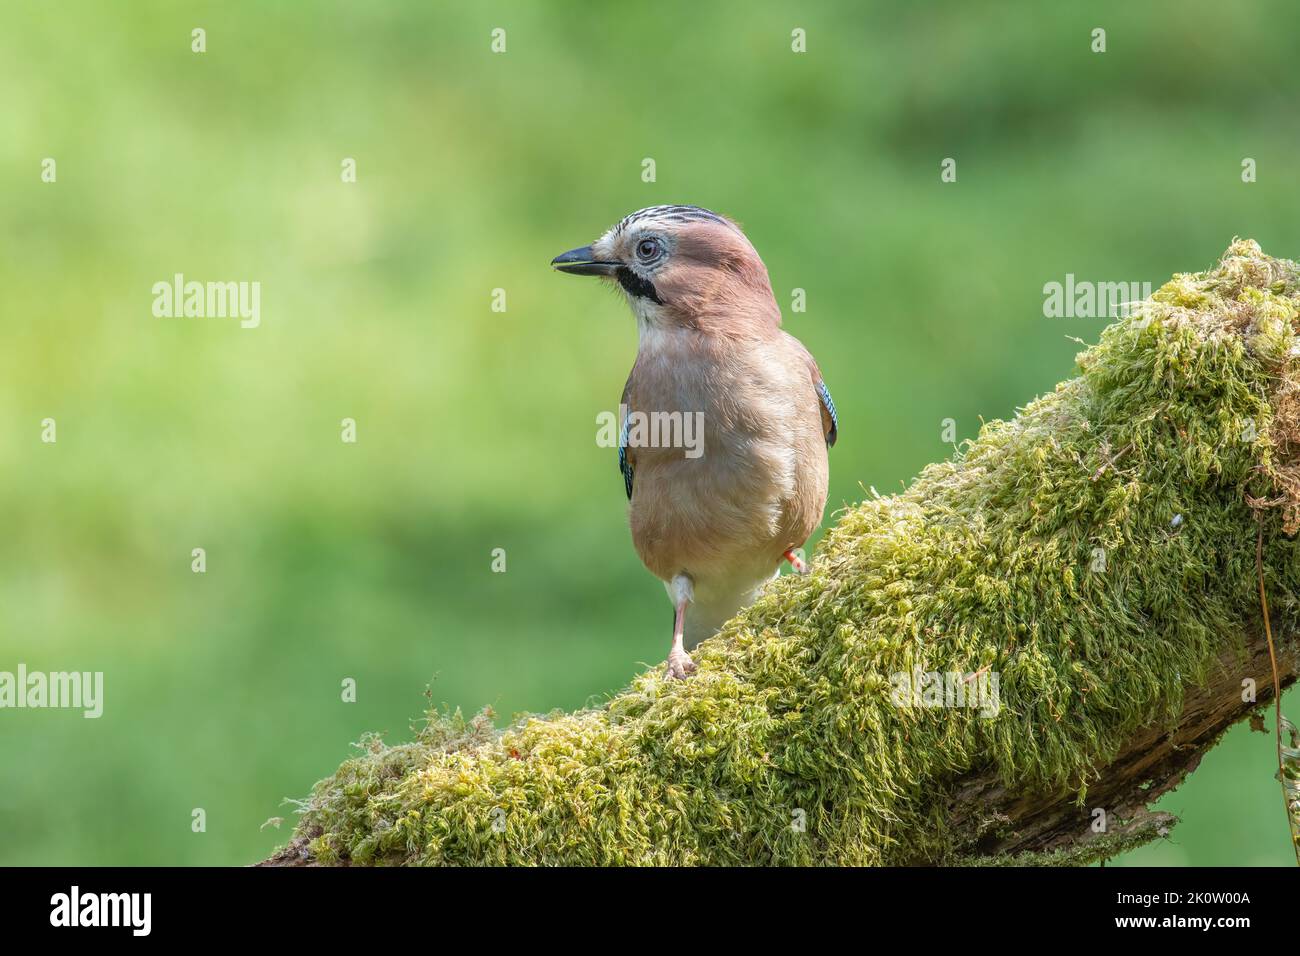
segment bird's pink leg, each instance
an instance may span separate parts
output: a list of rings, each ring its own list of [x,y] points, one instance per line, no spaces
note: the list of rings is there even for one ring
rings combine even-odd
[[[806,561],[798,554],[796,553],[796,549],[791,548],[783,552],[783,557],[790,563],[793,570],[798,574],[805,575],[810,573],[810,568]]]
[[[690,673],[696,670],[696,666],[684,648],[684,633],[686,609],[693,599],[693,583],[686,574],[677,574],[671,583],[670,592],[673,598],[675,607],[673,641],[666,663],[666,673],[669,678],[684,679]]]

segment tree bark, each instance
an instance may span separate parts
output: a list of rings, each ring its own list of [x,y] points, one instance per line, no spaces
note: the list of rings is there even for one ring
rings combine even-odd
[[[1177,788],[1231,726],[1258,713],[1274,699],[1269,652],[1262,632],[1246,646],[1246,656],[1226,652],[1220,660],[1221,669],[1207,686],[1188,690],[1183,711],[1176,725],[1153,724],[1131,738],[1114,761],[1100,771],[1088,788],[1086,806],[1080,806],[1073,793],[1044,794],[1007,788],[990,770],[968,775],[957,784],[949,809],[949,823],[955,834],[972,834],[972,854],[1014,862],[1018,854],[1034,854],[1038,863],[1047,854],[1067,855],[1105,838],[1121,846],[1154,830],[1162,835],[1178,821],[1174,815],[1149,808],[1161,796]],[[1295,682],[1300,671],[1300,650],[1291,636],[1276,635],[1280,676],[1284,690]],[[1249,676],[1256,682],[1256,702],[1243,700],[1243,680]],[[1096,808],[1105,811],[1106,829],[1094,829]],[[1274,717],[1271,705],[1261,719],[1270,725]],[[1261,740],[1261,752],[1272,750],[1268,741]],[[1280,801],[1277,814],[1285,816]]]

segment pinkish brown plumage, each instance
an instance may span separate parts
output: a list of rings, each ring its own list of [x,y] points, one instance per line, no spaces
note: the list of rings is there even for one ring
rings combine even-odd
[[[827,447],[835,442],[837,426],[833,404],[813,358],[799,341],[784,331],[764,263],[738,226],[726,218],[694,206],[657,206],[632,213],[591,245],[559,256],[552,263],[560,271],[606,277],[620,284],[636,317],[639,335],[638,353],[624,391],[625,420],[619,458],[630,502],[629,516],[634,545],[645,566],[664,582],[675,608],[673,643],[666,666],[670,676],[681,678],[695,668],[687,652],[748,603],[789,557],[806,542],[821,521],[827,496],[828,476]],[[639,441],[632,424],[658,414],[699,423],[698,441],[687,449]]]

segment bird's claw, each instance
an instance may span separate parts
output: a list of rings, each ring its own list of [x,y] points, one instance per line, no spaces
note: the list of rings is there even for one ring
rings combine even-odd
[[[697,668],[691,657],[684,651],[673,650],[668,656],[665,667],[667,677],[671,679],[684,680],[688,674],[693,673]]]

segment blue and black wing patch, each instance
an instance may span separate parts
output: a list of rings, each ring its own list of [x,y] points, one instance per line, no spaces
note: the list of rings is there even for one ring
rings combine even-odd
[[[838,421],[834,402],[828,388],[824,382],[819,380],[817,384],[817,391],[824,411],[829,420],[829,424],[826,429],[825,436],[828,447],[835,445],[837,439]],[[629,496],[630,494],[630,476],[629,479]]]
[[[632,499],[634,470],[627,453],[630,416],[625,418],[620,429],[618,445],[618,460],[619,470],[623,477],[627,498]]]

